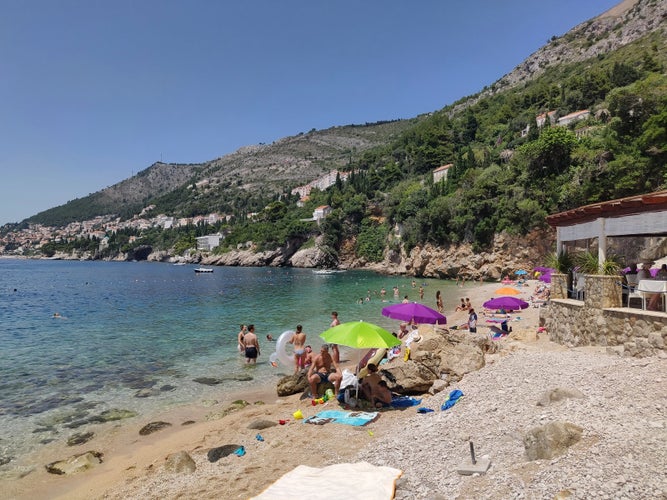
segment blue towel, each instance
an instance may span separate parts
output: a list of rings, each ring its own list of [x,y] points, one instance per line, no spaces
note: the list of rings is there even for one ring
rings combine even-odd
[[[418,413],[422,413],[423,414],[433,412],[434,410],[430,408],[425,407],[421,407],[417,409]]]
[[[451,391],[447,400],[442,404],[441,409],[442,411],[449,409],[464,395],[460,390],[456,389],[452,391]]]
[[[394,396],[392,398],[391,407],[408,407],[415,406],[421,404],[422,399],[417,399],[407,396]]]
[[[354,411],[356,412],[333,410],[325,410],[304,420],[303,422],[318,425],[322,425],[331,422],[356,426],[363,426],[374,420],[379,416],[378,412],[368,412]]]

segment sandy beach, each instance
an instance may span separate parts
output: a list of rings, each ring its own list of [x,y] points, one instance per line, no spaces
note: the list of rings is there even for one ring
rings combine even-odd
[[[274,388],[263,388],[221,401],[183,407],[155,417],[108,426],[88,443],[70,448],[61,443],[51,443],[29,459],[34,464],[44,464],[92,449],[104,453],[103,462],[92,469],[69,476],[49,475],[43,466],[36,465],[21,478],[5,481],[0,498],[120,499],[125,498],[251,498],[300,464],[318,467],[339,463],[366,462],[394,467],[404,472],[397,483],[396,498],[667,498],[667,481],[663,472],[667,466],[667,360],[664,355],[641,359],[620,357],[600,347],[570,349],[550,342],[546,334],[536,335],[540,310],[531,306],[518,314],[522,319],[512,322],[512,336],[498,340],[501,350],[486,357],[486,366],[434,396],[425,395],[421,405],[435,410],[421,415],[413,408],[382,410],[378,419],[362,428],[338,424],[308,425],[291,416],[299,408],[307,418],[324,409],[339,408],[335,401],[316,407],[297,395],[278,399]],[[582,428],[582,438],[557,459],[528,461],[521,438],[528,429],[554,421],[570,422]],[[489,457],[492,466],[484,476],[460,476],[455,469],[469,459],[468,440],[474,440],[479,456]],[[186,451],[197,465],[192,473],[169,472],[164,465],[169,454]],[[583,397],[568,399],[549,406],[536,405],[545,391],[560,387],[580,391]],[[482,302],[491,297],[499,284],[490,282],[473,290],[461,289],[462,296],[469,296],[479,314]],[[245,446],[245,456],[228,455],[211,464],[206,455],[210,449],[228,444]],[[439,410],[450,390],[458,388],[466,395],[449,411]],[[139,430],[150,421],[166,421],[173,425],[147,436],[139,436]],[[464,323],[468,314],[447,312],[449,326]],[[257,430],[248,426],[261,420],[288,423]],[[251,405],[223,415],[235,399],[243,399]],[[480,313],[478,335],[489,335],[488,325]],[[527,300],[536,282],[530,282],[519,297]],[[431,327],[425,325],[419,332],[428,337]]]

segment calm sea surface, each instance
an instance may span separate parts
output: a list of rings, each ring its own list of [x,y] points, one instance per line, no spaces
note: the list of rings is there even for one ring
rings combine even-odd
[[[268,361],[276,345],[265,340],[267,332],[276,337],[301,323],[315,349],[322,343],[317,335],[329,327],[331,310],[338,310],[341,321],[368,320],[395,332],[398,323],[381,315],[382,307],[400,300],[393,297],[392,288],[398,285],[400,298],[408,294],[411,300],[420,301],[410,278],[381,276],[370,272],[352,271],[323,275],[302,269],[216,267],[213,274],[194,274],[194,266],[151,263],[123,263],[0,259],[0,470],[10,468],[17,457],[49,441],[94,429],[95,418],[108,410],[125,409],[146,416],[161,409],[208,399],[219,399],[225,394],[260,384],[273,384],[292,368],[273,368]],[[262,350],[258,365],[247,367],[235,347],[239,323],[255,323]],[[426,305],[434,307],[436,289],[443,292],[446,313],[453,310],[463,292],[451,281],[417,279],[417,285],[424,284]],[[222,379],[220,385],[210,386],[193,381],[201,376]],[[371,302],[356,303],[370,291]],[[384,286],[387,302],[380,301],[379,292]],[[52,318],[57,311],[63,318]]]

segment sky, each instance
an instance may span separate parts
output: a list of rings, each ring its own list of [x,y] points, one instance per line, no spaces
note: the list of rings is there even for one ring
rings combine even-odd
[[[334,1],[258,0],[233,1],[217,0],[0,0],[0,225],[20,220],[122,181],[158,161],[192,163],[208,161],[230,153],[245,145],[270,142],[314,129],[412,117],[439,109],[500,79],[549,40],[616,5],[621,0],[469,0],[464,2],[437,0],[338,0]]]

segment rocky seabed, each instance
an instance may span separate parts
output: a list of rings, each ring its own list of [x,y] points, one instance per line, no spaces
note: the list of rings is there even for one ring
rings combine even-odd
[[[466,375],[461,382],[423,402],[435,412],[415,415],[388,430],[387,438],[377,440],[375,446],[366,448],[359,453],[359,459],[404,470],[396,491],[396,499],[502,498],[529,499],[667,499],[667,356],[661,353],[649,358],[629,358],[605,353],[603,348],[582,347],[574,349],[556,348],[549,351],[525,350],[491,355],[484,369]],[[523,440],[529,430],[553,422],[566,422],[582,428],[580,440],[552,459],[528,460]],[[473,441],[477,457],[489,457],[492,466],[484,475],[460,476],[455,470],[470,461],[469,439]],[[557,388],[581,393],[584,397],[568,398],[538,406],[545,393]],[[441,411],[440,406],[454,387],[462,390],[465,396],[449,410]]]

